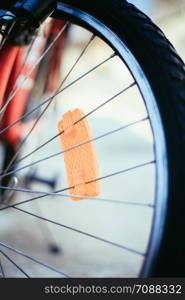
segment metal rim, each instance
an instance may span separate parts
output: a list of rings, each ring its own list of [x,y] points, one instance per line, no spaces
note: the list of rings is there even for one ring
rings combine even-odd
[[[146,277],[150,276],[154,264],[159,251],[160,245],[162,239],[166,215],[168,195],[168,169],[167,150],[163,126],[157,103],[155,97],[148,81],[142,69],[136,59],[123,41],[104,24],[91,15],[73,6],[64,3],[58,2],[56,12],[57,17],[63,18],[63,14],[68,15],[78,23],[82,24],[87,27],[92,29],[92,31],[98,32],[104,39],[107,42],[116,50],[129,69],[134,78],[141,93],[147,110],[149,114],[151,127],[152,128],[155,144],[156,168],[156,176],[155,199],[156,207],[154,211],[151,233],[146,257],[140,275],[142,277]]]

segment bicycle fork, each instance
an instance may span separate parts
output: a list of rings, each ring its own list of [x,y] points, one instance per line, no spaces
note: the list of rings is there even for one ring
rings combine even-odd
[[[56,0],[28,0],[14,1],[10,0],[7,5],[0,3],[0,32],[4,37],[8,37],[7,36],[11,37],[11,42],[15,45],[24,45],[29,44],[32,37],[43,21],[49,16],[50,16],[55,9],[56,5]]]

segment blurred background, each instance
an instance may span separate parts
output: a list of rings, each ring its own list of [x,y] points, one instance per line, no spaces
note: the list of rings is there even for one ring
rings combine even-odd
[[[78,236],[76,233],[57,228],[52,225],[43,226],[40,221],[36,222],[31,216],[25,216],[19,212],[10,210],[3,214],[0,220],[1,233],[0,239],[27,253],[64,270],[75,277],[137,277],[143,259],[132,254],[122,255],[122,251],[101,244],[89,238]],[[43,200],[38,201],[31,206],[26,205],[22,207],[38,214],[42,214],[54,220],[107,239],[118,243],[122,243],[141,252],[146,250],[152,222],[152,212],[147,207],[143,209],[123,206],[114,207],[112,204],[98,203],[98,208],[94,208],[94,203],[83,201],[77,205],[68,200],[60,202],[51,197],[47,197],[46,204],[43,208]],[[56,113],[45,131],[38,134],[38,145],[43,143],[48,137],[57,134],[56,125],[62,114],[71,109],[79,107],[86,113],[101,103],[102,99],[107,99],[111,95],[119,91],[123,83],[127,86],[132,79],[127,69],[120,65],[120,61],[116,58],[113,65],[101,68],[94,77],[72,88],[70,97],[65,93],[57,99],[57,103],[54,108]],[[127,167],[139,161],[149,160],[153,157],[152,136],[148,124],[141,124],[136,128],[129,129],[123,137],[120,132],[111,140],[106,140],[103,144],[97,143],[97,151],[101,164],[103,175],[120,170],[120,163]],[[180,56],[185,60],[185,0],[129,0],[136,6],[150,16],[155,23],[162,29],[176,49]],[[122,200],[124,196],[127,201],[146,202],[153,205],[154,183],[149,179],[155,176],[154,168],[150,167],[127,176],[123,175],[110,183],[108,180],[103,183],[101,197]],[[93,131],[93,136],[97,136],[130,122],[146,116],[146,110],[139,96],[138,89],[134,88],[126,94],[124,101],[124,119],[122,114],[123,103],[117,102],[97,113],[95,120],[90,117],[89,121]],[[66,74],[69,67],[82,50],[89,37],[89,33],[75,26],[70,29],[67,49],[64,54],[64,60],[62,73]],[[89,69],[98,61],[111,54],[112,50],[98,39],[94,39],[90,53],[91,58],[84,56],[81,64],[70,77],[69,82],[77,76],[84,68]],[[40,276],[53,277],[57,274],[48,271],[42,267],[6,250],[9,255],[32,276]],[[47,162],[39,171],[40,177],[46,174],[51,178],[53,165],[58,166],[58,171],[56,167],[53,175],[58,176],[64,168],[62,157],[58,157],[53,161]],[[7,277],[21,277],[22,273],[3,257],[2,264],[5,268]],[[60,150],[59,140],[45,148],[45,153],[39,153],[31,159],[36,160]],[[56,243],[60,250],[59,254],[51,254],[48,247]],[[58,183],[59,187],[67,185],[66,178],[62,177]],[[35,145],[27,143],[25,153],[29,153]],[[16,196],[18,201],[25,200],[25,196],[18,192]],[[37,184],[30,187],[34,189],[44,188]],[[123,148],[117,147],[121,138],[123,142]],[[86,88],[87,84],[91,85],[92,91]],[[124,236],[119,229],[124,228]],[[116,84],[111,84],[116,78]]]

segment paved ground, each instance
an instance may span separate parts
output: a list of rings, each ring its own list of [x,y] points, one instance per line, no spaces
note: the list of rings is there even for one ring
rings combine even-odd
[[[65,228],[50,224],[46,226],[44,222],[38,220],[21,212],[9,209],[0,217],[1,240],[41,260],[61,269],[71,276],[80,277],[131,277],[137,276],[143,260],[143,256],[121,249]],[[79,202],[74,202],[66,197],[47,197],[22,206],[21,208],[66,225],[138,251],[145,253],[152,220],[152,208],[103,202],[92,200],[86,200]],[[87,113],[129,84],[132,80],[126,69],[121,66],[119,59],[115,58],[109,63],[102,67],[95,73],[72,87],[70,97],[66,91],[59,97],[53,115],[52,110],[47,114],[48,126],[36,133],[39,145],[57,132],[56,125],[62,114],[67,110],[79,107]],[[101,168],[101,176],[122,170],[136,164],[152,160],[153,156],[151,132],[146,121],[138,125],[119,132],[96,142],[96,146]],[[153,203],[155,168],[151,165],[144,168],[107,179],[101,182],[101,198],[132,202]],[[139,95],[137,88],[133,88],[123,95],[88,118],[94,137],[146,116],[146,112]],[[176,45],[181,55],[185,57],[184,49],[185,39],[185,32],[182,26],[183,15],[181,14],[160,24],[170,38]],[[66,187],[66,181],[62,154],[42,164],[41,168],[36,170],[40,176],[54,177],[58,178],[57,188]],[[68,82],[74,79],[77,74],[81,74],[84,67],[88,69],[110,55],[110,49],[104,46],[96,39],[89,51],[91,61],[86,55],[82,60],[80,66],[75,69]],[[54,277],[59,275],[47,269],[4,249],[8,255],[31,276],[40,277],[38,276]],[[64,74],[78,55],[84,42],[84,35],[80,32],[77,36],[78,43],[69,44],[69,48],[65,55],[66,62],[64,66]],[[59,140],[55,140],[42,151],[30,159],[30,162],[56,152],[60,151]],[[22,274],[3,257],[2,262],[8,277],[22,276]],[[47,248],[51,241],[56,242],[61,251],[59,255],[51,255]],[[23,201],[31,196],[20,193],[16,197],[16,201]],[[32,184],[31,188],[46,190],[44,185]],[[28,143],[25,149],[26,154],[36,146]],[[29,163],[28,159],[22,164]]]

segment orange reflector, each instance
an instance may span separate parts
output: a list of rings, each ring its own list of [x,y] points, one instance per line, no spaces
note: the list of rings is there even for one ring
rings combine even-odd
[[[64,159],[67,175],[69,187],[75,187],[70,190],[70,194],[76,196],[83,196],[94,197],[99,195],[100,191],[99,181],[90,182],[100,177],[99,176],[99,170],[97,157],[95,147],[95,143],[93,142],[86,143],[84,144],[83,143],[92,139],[90,128],[86,119],[85,118],[77,123],[75,122],[79,120],[84,117],[84,113],[80,109],[76,109],[73,111],[69,111],[63,115],[63,119],[59,122],[58,127],[60,132],[64,132],[60,136],[62,147],[64,151],[68,149],[73,147],[75,148],[68,151],[64,152]],[[79,198],[71,197],[72,200],[83,200]],[[78,147],[74,146],[80,145],[78,144],[83,144]]]

